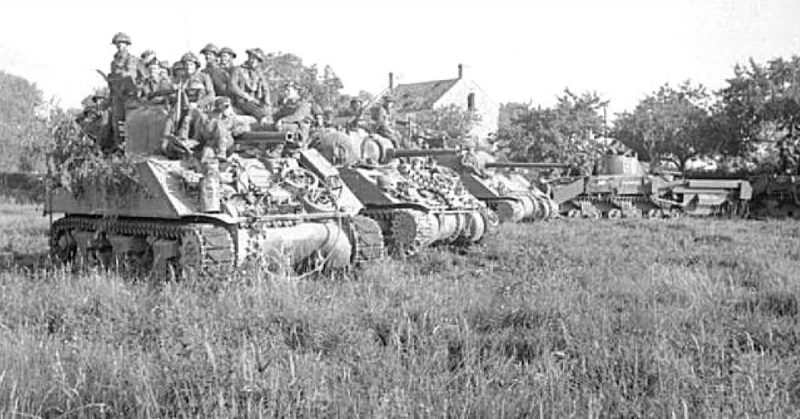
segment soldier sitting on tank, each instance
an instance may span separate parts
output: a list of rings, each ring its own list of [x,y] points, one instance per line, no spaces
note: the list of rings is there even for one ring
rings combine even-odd
[[[351,116],[351,118],[346,127],[348,130],[355,131],[359,129],[366,129],[366,122],[363,115],[364,111],[363,104],[362,100],[358,98],[354,98],[350,100],[347,116]]]
[[[214,70],[218,68],[219,58],[219,50],[214,44],[210,43],[204,47],[200,51],[200,53],[203,57],[205,59],[206,65],[201,71],[210,77],[211,77]]]
[[[154,57],[147,63],[148,76],[144,79],[139,87],[139,92],[138,97],[142,100],[152,104],[168,104],[169,95],[174,93],[175,89],[170,79],[164,75],[161,63]]]
[[[235,52],[230,47],[224,47],[219,50],[219,64],[208,72],[214,86],[215,92],[217,96],[226,96],[231,97],[229,90],[229,85],[232,73],[235,68],[233,61],[236,56]]]
[[[399,137],[393,126],[394,124],[394,117],[393,112],[394,98],[388,94],[383,97],[383,103],[373,113],[373,119],[374,133],[382,136],[390,140],[396,148],[398,146],[398,141]]]
[[[313,121],[312,106],[310,102],[304,98],[304,90],[293,82],[289,82],[284,86],[283,95],[281,102],[281,106],[274,116],[275,124],[279,131],[292,132],[300,136],[296,141],[297,144],[303,144],[308,141],[310,128]]]
[[[176,106],[174,106],[165,129],[165,136],[175,135],[184,140],[193,138],[196,127],[203,117],[204,111],[210,107],[214,98],[214,91],[209,77],[205,74],[198,71],[199,59],[192,53],[187,53],[182,57],[181,64],[177,69],[178,93],[176,100]],[[179,127],[176,133],[175,126]]]
[[[247,50],[248,57],[245,63],[232,71],[228,87],[228,92],[233,101],[233,106],[241,113],[254,117],[261,126],[269,126],[272,122],[272,113],[268,87],[260,68],[265,59],[262,53],[256,49]]]

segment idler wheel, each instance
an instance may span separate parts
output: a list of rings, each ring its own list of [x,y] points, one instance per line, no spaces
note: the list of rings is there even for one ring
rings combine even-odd
[[[391,231],[392,243],[395,251],[399,251],[406,255],[412,255],[419,252],[423,248],[433,243],[436,238],[436,225],[439,223],[433,215],[414,210],[400,210],[395,212],[392,218]]]

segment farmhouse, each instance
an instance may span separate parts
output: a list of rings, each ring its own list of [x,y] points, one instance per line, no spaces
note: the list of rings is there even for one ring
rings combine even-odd
[[[409,120],[413,122],[416,116],[420,113],[452,105],[474,112],[481,118],[469,133],[480,138],[484,138],[490,133],[496,132],[498,127],[499,106],[490,99],[474,80],[464,77],[463,65],[459,64],[456,78],[395,85],[392,73],[389,74],[389,88],[396,100],[395,109],[398,120]]]

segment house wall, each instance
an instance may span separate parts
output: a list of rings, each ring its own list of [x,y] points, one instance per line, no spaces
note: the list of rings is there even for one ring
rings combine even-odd
[[[446,93],[435,103],[434,107],[441,107],[453,104],[467,110],[468,95],[473,92],[475,96],[475,111],[482,118],[472,130],[471,134],[475,135],[479,138],[485,138],[489,133],[496,132],[498,128],[499,105],[493,102],[478,86],[474,81],[466,78],[462,78]]]

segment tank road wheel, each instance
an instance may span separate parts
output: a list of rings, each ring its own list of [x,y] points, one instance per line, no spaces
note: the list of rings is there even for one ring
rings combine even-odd
[[[64,263],[73,261],[75,259],[77,252],[77,244],[75,240],[72,236],[65,219],[62,218],[53,223],[50,233],[49,243],[50,245],[50,254],[54,261]]]
[[[416,210],[403,209],[394,212],[391,222],[390,230],[392,250],[401,254],[408,256],[416,254],[423,248],[433,243],[436,237],[437,224],[437,220],[429,214]]]
[[[570,209],[567,213],[567,218],[575,219],[581,217],[581,211],[577,209]]]
[[[646,218],[651,219],[656,218],[660,218],[662,217],[662,213],[660,209],[656,208],[652,208],[648,210],[646,214]]]
[[[619,209],[614,208],[616,209],[612,209],[607,213],[607,217],[610,219],[618,219],[622,218],[623,212]]]
[[[518,222],[522,220],[524,211],[522,204],[514,200],[501,200],[495,202],[492,206],[497,215],[499,216],[500,222],[504,223],[509,222]]]
[[[356,215],[351,221],[351,237],[353,245],[352,259],[353,265],[357,265],[367,262],[382,259],[385,255],[385,250],[383,234],[380,225],[374,220],[366,216]]]
[[[681,218],[683,214],[682,210],[678,208],[673,208],[668,211],[670,212],[666,213],[667,218],[676,219]]]

